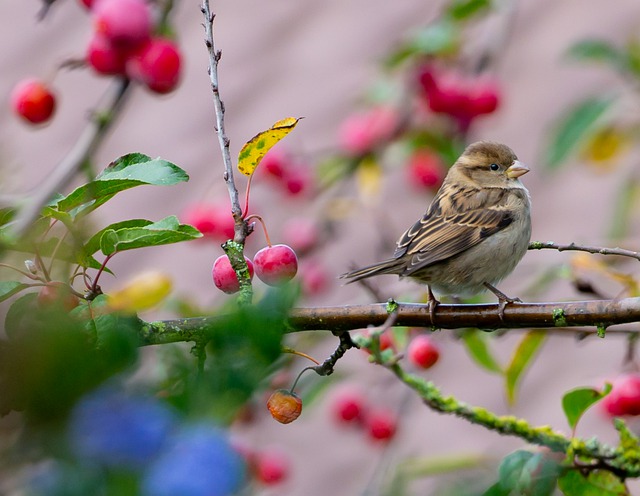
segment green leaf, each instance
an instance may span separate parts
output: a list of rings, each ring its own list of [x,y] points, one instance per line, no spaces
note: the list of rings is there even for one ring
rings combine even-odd
[[[453,0],[450,4],[446,12],[450,17],[456,20],[465,20],[489,8],[492,4],[491,0]]]
[[[16,294],[22,290],[28,287],[28,285],[17,281],[0,281],[0,302],[5,300]]]
[[[158,246],[196,239],[202,236],[200,232],[192,226],[179,223],[178,219],[174,216],[170,216],[156,222],[136,227],[127,227],[116,229],[106,229],[100,239],[100,248],[103,253],[108,256],[120,251],[152,246]]]
[[[93,181],[79,187],[67,196],[53,201],[48,205],[59,212],[67,212],[74,218],[81,214],[86,214],[94,210],[120,192],[141,185],[172,185],[189,180],[186,172],[176,165],[159,158],[153,159],[145,155],[137,153],[133,153],[121,157],[112,163]]]
[[[570,470],[558,479],[558,486],[565,496],[625,496],[629,494],[625,486],[622,481],[610,472],[606,471],[591,471],[586,478],[579,472],[575,470]]]
[[[562,406],[570,427],[574,430],[581,417],[587,409],[607,395],[611,391],[612,385],[607,383],[603,390],[588,387],[582,388],[577,388],[570,391],[565,394],[562,399]]]
[[[560,122],[556,125],[551,142],[549,146],[546,161],[549,167],[553,168],[557,168],[579,146],[588,135],[594,131],[597,123],[611,106],[614,100],[612,97],[592,97],[582,102],[571,109],[562,118]]]
[[[467,350],[472,358],[476,363],[490,372],[493,372],[502,374],[503,370],[491,353],[489,348],[488,341],[490,338],[488,334],[476,329],[467,329],[462,333],[462,338]]]
[[[624,54],[616,47],[612,44],[603,40],[591,39],[581,41],[570,47],[567,54],[572,58],[581,61],[591,61],[604,63],[608,63],[616,67],[620,67],[624,60]]]
[[[549,496],[553,494],[561,468],[555,461],[545,457],[543,453],[536,453],[524,450],[518,450],[506,456],[502,461],[499,468],[499,482],[485,492],[485,496],[509,495],[514,494],[525,494],[533,496]]]
[[[403,43],[385,59],[384,64],[387,69],[394,69],[410,59],[414,57],[418,57],[426,55],[433,55],[453,53],[457,49],[459,41],[459,30],[450,20],[444,19],[439,22],[427,26],[422,28],[413,34],[409,40]]]
[[[122,221],[110,224],[93,235],[85,244],[83,248],[83,256],[88,257],[96,253],[100,248],[100,240],[106,231],[117,231],[126,228],[133,228],[144,227],[154,223],[152,221],[145,219],[130,219],[128,220]]]
[[[529,331],[520,342],[513,354],[512,358],[505,371],[507,401],[511,404],[515,403],[516,389],[523,373],[534,357],[545,339],[545,334],[541,331]]]

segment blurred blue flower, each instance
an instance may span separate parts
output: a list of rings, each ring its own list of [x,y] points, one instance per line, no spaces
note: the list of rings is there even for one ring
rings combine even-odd
[[[132,469],[140,469],[157,455],[176,423],[176,418],[173,412],[158,400],[152,397],[134,396],[112,388],[102,388],[87,395],[78,403],[72,413],[69,427],[70,443],[75,455],[87,461],[91,461],[111,468]]]
[[[242,485],[246,471],[243,458],[230,444],[228,438],[222,430],[207,424],[193,424],[185,427],[176,433],[161,456],[151,465],[142,482],[142,496],[227,496],[236,492]]]

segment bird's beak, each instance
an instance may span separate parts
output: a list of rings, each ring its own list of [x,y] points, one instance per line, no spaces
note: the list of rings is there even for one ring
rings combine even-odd
[[[514,179],[519,177],[525,174],[531,170],[518,160],[515,160],[511,166],[506,170],[506,174],[510,179]]]

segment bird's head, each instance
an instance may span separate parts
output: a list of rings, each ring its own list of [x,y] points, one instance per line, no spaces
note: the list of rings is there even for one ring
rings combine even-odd
[[[450,172],[457,180],[470,181],[481,187],[501,187],[505,188],[522,187],[518,178],[530,170],[518,160],[514,152],[507,145],[486,141],[481,141],[469,145],[453,166]]]

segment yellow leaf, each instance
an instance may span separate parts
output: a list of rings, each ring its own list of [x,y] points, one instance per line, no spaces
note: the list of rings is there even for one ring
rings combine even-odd
[[[358,190],[362,198],[366,202],[378,198],[380,193],[382,178],[382,169],[377,161],[372,158],[364,158],[361,162],[356,172],[356,178]]]
[[[299,118],[288,117],[275,123],[271,128],[256,135],[243,146],[239,153],[238,162],[238,169],[243,175],[251,176],[266,153],[276,144],[288,134],[298,124]]]
[[[619,156],[627,147],[629,139],[627,135],[620,129],[610,126],[599,130],[592,135],[585,144],[582,151],[584,158],[593,164],[602,168],[607,169],[613,165],[613,160]]]
[[[158,271],[149,271],[138,275],[129,281],[121,288],[108,296],[109,307],[116,311],[121,311],[127,313],[133,313],[149,309],[155,306],[167,297],[172,288],[172,280],[165,274]]]

